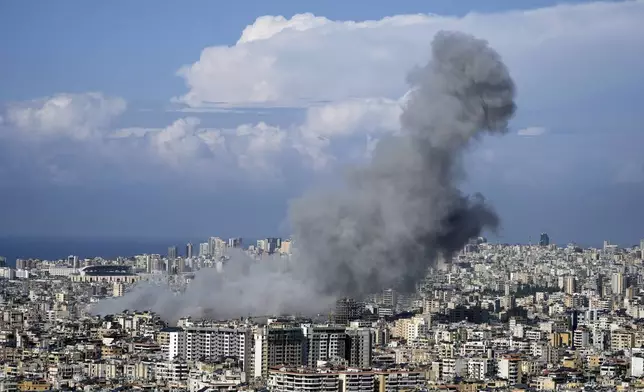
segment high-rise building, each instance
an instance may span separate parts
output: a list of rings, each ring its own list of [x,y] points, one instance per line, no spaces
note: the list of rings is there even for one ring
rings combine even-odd
[[[152,271],[161,271],[163,268],[162,260],[161,259],[161,255],[157,254],[151,254],[150,257],[152,261]]]
[[[186,258],[192,258],[193,256],[193,245],[192,243],[188,243],[186,246],[186,255],[185,253]]]
[[[261,240],[257,240],[256,244],[256,248],[258,252],[265,252],[267,247],[265,238]]]
[[[350,328],[346,330],[347,337],[346,350],[346,357],[349,362],[349,366],[361,368],[368,368],[371,366],[372,358],[372,351],[374,336],[374,332],[368,328]]]
[[[300,366],[306,364],[306,346],[307,342],[302,329],[296,326],[280,324],[278,325],[271,325],[257,330],[254,336],[255,341],[254,354],[254,377],[267,377],[269,369],[276,366]]]
[[[594,291],[601,297],[603,294],[604,289],[603,291],[604,286],[603,281],[604,277],[600,274],[599,274],[595,276],[594,285]]]
[[[409,319],[400,319],[395,321],[394,327],[391,332],[393,337],[399,337],[404,339],[408,342],[411,342],[425,336],[425,335],[430,327],[431,321],[431,317],[424,316],[422,317],[417,316]]]
[[[22,270],[26,269],[26,260],[22,259],[16,259],[16,269],[18,270]]]
[[[209,247],[209,243],[207,242],[203,243],[200,243],[199,246],[199,256],[201,257],[205,257],[209,255],[210,253]]]
[[[382,301],[384,306],[386,307],[395,308],[397,304],[397,292],[393,289],[384,289],[382,295]]]
[[[241,362],[243,371],[249,376],[252,376],[253,370],[251,366],[251,362],[253,343],[253,334],[251,328],[241,327],[232,328],[213,326],[188,326],[184,327],[185,337],[185,351],[181,357],[189,361],[194,361],[202,359],[216,359],[222,357],[234,357]]]
[[[183,357],[185,354],[185,333],[182,328],[170,327],[161,330],[157,336],[157,341],[166,360],[171,361],[178,357]]]
[[[499,378],[507,380],[509,385],[514,385],[520,383],[522,375],[521,368],[521,360],[520,356],[516,355],[506,355],[498,360],[498,376]]]
[[[281,243],[280,249],[279,250],[281,254],[291,254],[291,247],[292,241],[290,240],[283,240]]]
[[[576,329],[573,333],[573,341],[574,347],[578,349],[582,349],[588,347],[589,345],[590,339],[590,335],[589,331],[584,328],[580,328],[582,329]]]
[[[266,238],[264,241],[264,247],[265,245],[264,251],[267,253],[271,254],[277,251],[281,246],[281,239],[279,238]]]
[[[177,258],[178,254],[178,250],[177,246],[172,246],[168,248],[168,252],[167,255],[168,259],[173,260]]]
[[[181,258],[176,261],[176,272],[180,274],[184,273],[186,269],[186,265],[185,260],[184,258]]]
[[[611,283],[612,293],[615,295],[620,295],[624,293],[625,287],[625,279],[624,275],[620,272],[617,272],[612,274]]]
[[[468,378],[475,380],[484,380],[490,376],[491,371],[494,367],[492,359],[486,358],[469,358],[467,366],[467,372]]]
[[[117,282],[116,281],[113,285],[113,297],[118,297],[123,296],[124,292],[124,287],[123,283]]]
[[[242,238],[236,237],[232,238],[229,238],[228,241],[228,247],[231,248],[241,248],[242,246]]]
[[[217,239],[217,237],[211,237],[208,239],[208,243],[209,255],[213,255],[215,251],[215,243]]]
[[[643,261],[644,259],[644,239],[641,239],[640,242],[640,256]]]
[[[547,246],[550,244],[550,240],[548,234],[544,232],[545,233],[541,233],[539,243],[540,246]]]
[[[165,267],[166,265],[166,273],[169,275],[173,273],[174,271],[174,260],[172,259],[167,259],[166,262]]]
[[[576,293],[576,281],[574,276],[566,276],[564,280],[564,292],[567,294],[571,295],[575,293]]]
[[[579,312],[575,309],[574,309],[568,313],[568,330],[573,331],[573,332],[577,329],[579,322]]]
[[[351,298],[340,298],[336,303],[333,319],[334,323],[340,325],[346,325],[352,320],[359,319],[362,314],[362,305]]]
[[[308,326],[303,328],[307,341],[307,365],[311,367],[315,367],[318,361],[327,361],[339,358],[346,359],[346,343],[347,337],[346,332],[346,328],[342,326]]]
[[[154,269],[153,259],[152,259],[151,255],[147,254],[145,255],[146,263],[146,273],[151,274]]]
[[[80,267],[78,256],[69,255],[67,261],[68,259],[68,262],[69,266],[75,269],[79,269]]]
[[[212,256],[218,257],[222,255],[226,247],[227,243],[227,242],[218,237],[210,237],[208,241],[209,249],[209,254]]]
[[[614,244],[611,244],[610,241],[606,240],[604,242],[603,249],[605,253],[613,253],[617,251],[618,249],[618,245]]]

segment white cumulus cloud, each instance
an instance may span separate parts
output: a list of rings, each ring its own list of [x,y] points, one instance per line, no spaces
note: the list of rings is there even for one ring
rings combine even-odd
[[[253,125],[241,125],[234,130],[234,137],[231,142],[231,147],[236,156],[239,166],[245,169],[255,170],[260,169],[269,170],[273,168],[272,163],[275,159],[275,155],[280,153],[284,149],[290,147],[286,144],[292,142],[288,137],[287,131],[273,126],[268,125],[263,122]]]
[[[12,105],[7,110],[7,120],[12,126],[28,135],[35,136],[59,136],[63,135],[75,139],[84,139],[96,135],[101,131],[107,129],[112,119],[125,111],[126,103],[123,99],[106,97],[99,93],[90,92],[82,94],[59,94],[54,96]]]
[[[605,67],[609,64],[630,60],[622,54],[642,57],[632,50],[639,45],[644,32],[644,0],[624,2],[596,2],[572,5],[562,5],[527,11],[516,11],[488,14],[472,14],[462,17],[427,15],[399,15],[372,21],[335,21],[309,14],[296,15],[289,19],[279,16],[262,16],[245,29],[236,45],[209,47],[203,50],[198,61],[181,68],[178,73],[184,79],[190,91],[176,100],[193,107],[215,104],[226,105],[308,105],[313,102],[381,97],[395,99],[405,93],[405,74],[412,66],[424,63],[429,55],[429,43],[436,32],[443,29],[464,31],[486,39],[502,54],[522,85],[538,87],[544,78],[560,78],[562,83],[574,75]],[[581,89],[588,88],[588,84],[579,82],[576,86]]]
[[[350,100],[312,106],[306,110],[304,120],[300,123],[284,126],[271,125],[265,122],[249,123],[230,128],[212,128],[202,127],[199,120],[194,117],[181,118],[165,128],[158,129],[140,128],[126,128],[115,131],[110,136],[117,139],[142,138],[148,141],[156,157],[175,166],[190,159],[202,158],[213,160],[213,166],[231,165],[251,173],[259,172],[264,173],[280,171],[280,159],[286,154],[296,154],[305,166],[315,169],[323,169],[337,158],[328,149],[334,143],[341,143],[344,138],[362,134],[361,143],[367,142],[363,149],[367,151],[372,149],[381,134],[394,132],[399,129],[399,117],[402,109],[399,101],[387,99],[365,99],[363,100]]]
[[[399,129],[399,118],[403,108],[398,101],[385,98],[372,99],[348,100],[313,106],[307,109],[306,120],[302,127],[304,133],[322,137],[338,137],[350,135],[359,132],[371,133],[376,132],[390,132]]]
[[[149,141],[152,148],[158,155],[168,162],[174,165],[179,165],[187,159],[192,160],[209,156],[212,152],[212,150],[203,139],[199,138],[197,133],[199,129],[200,119],[193,117],[185,117],[177,120],[167,127],[162,129],[146,133],[145,136]]]
[[[290,19],[280,16],[270,16],[270,15],[258,17],[253,25],[247,26],[243,31],[241,37],[237,43],[239,44],[268,39],[285,30],[303,31],[322,26],[332,22],[326,18],[318,17],[309,13],[295,15]]]
[[[240,171],[250,174],[268,177],[281,175],[280,156],[289,151],[297,153],[298,127],[282,128],[261,122],[254,124],[243,124],[230,128],[211,128],[202,126],[201,120],[195,117],[184,117],[176,120],[165,128],[125,128],[116,130],[109,135],[110,140],[119,141],[121,146],[135,152],[142,147],[154,161],[175,169],[196,171],[204,169],[215,177],[220,174],[234,175]]]

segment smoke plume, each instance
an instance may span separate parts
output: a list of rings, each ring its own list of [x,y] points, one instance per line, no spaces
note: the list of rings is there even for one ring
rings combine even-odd
[[[427,269],[439,256],[449,258],[486,227],[494,228],[498,222],[497,216],[480,195],[466,196],[458,188],[463,179],[462,156],[470,143],[484,133],[504,133],[515,110],[514,98],[515,92],[514,84],[498,54],[483,41],[461,33],[439,32],[433,40],[431,61],[424,67],[413,70],[408,77],[411,92],[402,113],[400,134],[379,142],[370,163],[350,174],[343,189],[309,194],[293,203],[290,216],[300,254],[314,274],[320,292],[357,296],[391,287],[407,290],[414,289],[414,283],[426,275]]]
[[[211,270],[201,270],[185,292],[176,296],[162,286],[143,285],[116,301],[99,304],[103,312],[127,309],[153,309],[170,320],[182,315],[212,314],[221,317],[288,312],[317,312],[328,307],[335,298],[342,296],[360,297],[392,286],[402,291],[413,289],[439,257],[448,259],[486,228],[495,228],[499,219],[481,195],[466,195],[459,188],[465,177],[461,158],[471,143],[486,133],[504,133],[515,110],[515,87],[507,69],[496,52],[484,41],[461,33],[439,32],[433,40],[431,62],[409,73],[410,92],[401,117],[401,131],[395,135],[378,143],[370,162],[351,171],[340,189],[310,192],[292,203],[289,214],[294,236],[295,255],[287,261],[277,257],[259,262],[234,256],[221,275]]]

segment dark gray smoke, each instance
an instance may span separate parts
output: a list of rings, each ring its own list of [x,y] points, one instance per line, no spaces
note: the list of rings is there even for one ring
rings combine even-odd
[[[185,316],[237,317],[250,315],[303,312],[315,313],[328,308],[335,298],[342,296],[358,297],[392,287],[402,290],[412,289],[439,257],[449,258],[484,229],[497,227],[498,219],[481,195],[466,196],[459,188],[465,176],[461,163],[463,154],[472,142],[485,133],[503,133],[515,110],[513,81],[498,54],[483,41],[461,33],[443,32],[436,35],[432,45],[432,58],[428,65],[410,72],[409,81],[411,90],[401,118],[402,132],[379,143],[369,164],[350,173],[342,189],[311,193],[293,202],[289,213],[294,233],[296,253],[288,262],[276,257],[257,262],[242,254],[232,257],[221,275],[210,268],[198,271],[194,280],[182,294],[175,294],[165,286],[142,284],[123,297],[99,303],[95,311],[101,313],[113,313],[123,310],[154,310],[170,320]]]
[[[412,90],[401,117],[402,130],[399,135],[380,141],[369,165],[350,173],[343,190],[311,193],[294,202],[290,211],[298,252],[321,293],[358,296],[390,287],[413,289],[415,283],[426,275],[427,268],[439,257],[449,258],[485,228],[495,228],[499,219],[481,195],[467,196],[458,189],[464,177],[461,164],[463,152],[483,133],[504,133],[515,110],[515,87],[507,69],[496,52],[484,41],[461,33],[439,32],[433,40],[431,61],[425,66],[410,73],[408,80]]]

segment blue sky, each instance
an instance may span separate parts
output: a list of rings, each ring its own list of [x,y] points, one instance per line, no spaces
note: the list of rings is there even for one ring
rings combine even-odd
[[[508,136],[486,140],[468,152],[468,190],[482,190],[493,201],[504,223],[499,235],[502,241],[525,242],[546,230],[556,242],[599,243],[603,238],[630,245],[644,235],[644,214],[637,203],[644,195],[643,106],[640,94],[644,85],[644,55],[637,48],[643,39],[644,2],[462,1],[242,1],[225,4],[214,1],[154,1],[68,2],[0,2],[0,187],[5,201],[0,207],[3,223],[0,235],[189,237],[215,234],[256,236],[288,232],[285,222],[288,200],[305,189],[333,179],[348,164],[366,159],[368,146],[395,128],[407,70],[427,59],[429,43],[437,28],[460,29],[485,38],[503,55],[517,81],[520,108]],[[373,21],[356,30],[345,21]],[[398,24],[382,18],[397,16]],[[411,14],[437,14],[414,18]]]

